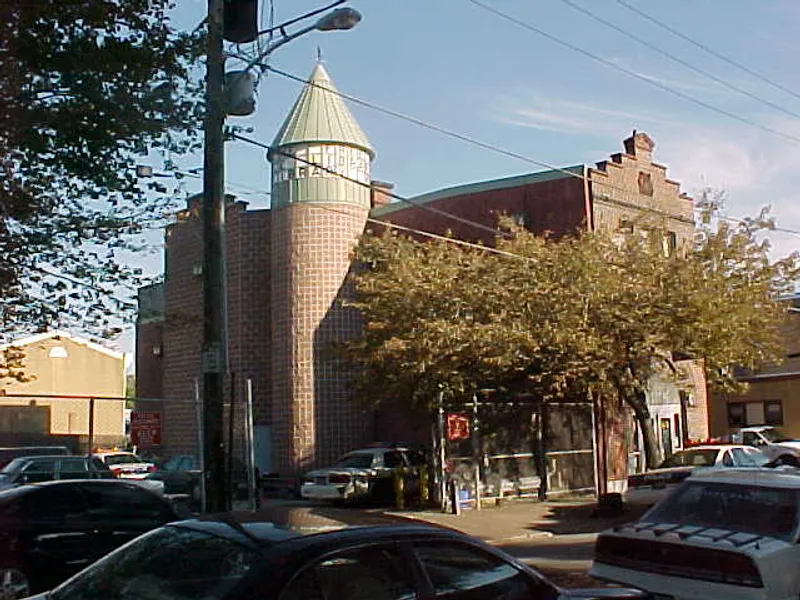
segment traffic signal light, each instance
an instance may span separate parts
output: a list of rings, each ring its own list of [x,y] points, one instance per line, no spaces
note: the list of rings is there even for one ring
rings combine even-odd
[[[223,36],[225,40],[236,43],[245,43],[254,41],[257,37],[258,33],[258,0],[224,0],[223,11],[224,9],[223,22]]]

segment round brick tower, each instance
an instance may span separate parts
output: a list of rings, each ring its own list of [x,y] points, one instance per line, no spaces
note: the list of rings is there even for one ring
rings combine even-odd
[[[370,162],[375,155],[370,143],[336,91],[323,65],[318,63],[276,137],[268,158],[272,164],[271,235],[271,346],[273,451],[277,470],[286,476],[330,461],[363,442],[367,424],[360,408],[349,400],[348,372],[330,354],[331,342],[358,335],[361,324],[357,312],[340,306],[338,300],[346,293],[343,287],[351,265],[351,253],[359,237],[363,233],[370,207],[370,188],[336,176],[340,174],[368,185],[370,181]]]

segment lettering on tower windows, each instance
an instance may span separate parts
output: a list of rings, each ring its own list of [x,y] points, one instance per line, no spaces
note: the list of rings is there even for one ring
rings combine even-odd
[[[364,183],[369,183],[369,160],[367,155],[364,151],[351,147],[337,146],[311,146],[292,151],[293,157],[282,155],[276,158],[273,168],[277,181],[283,181],[321,177],[334,178],[340,175]]]

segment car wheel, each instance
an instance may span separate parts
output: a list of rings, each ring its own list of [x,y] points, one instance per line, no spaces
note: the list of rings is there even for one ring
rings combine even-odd
[[[0,567],[0,600],[15,600],[27,597],[31,595],[30,583],[26,575],[19,569],[15,567]]]

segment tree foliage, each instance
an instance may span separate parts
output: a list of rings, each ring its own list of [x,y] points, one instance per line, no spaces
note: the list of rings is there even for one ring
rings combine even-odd
[[[496,253],[447,241],[421,241],[387,231],[380,235],[365,235],[357,253],[364,267],[355,274],[355,305],[366,321],[362,337],[342,345],[340,351],[354,365],[356,397],[403,406],[420,413],[432,410],[441,391],[449,398],[465,400],[482,390],[491,389],[498,395],[528,392],[546,401],[567,398],[582,400],[600,395],[620,398],[632,409],[643,430],[650,465],[656,460],[657,447],[645,395],[652,377],[680,377],[676,357],[704,360],[710,385],[721,389],[742,389],[733,375],[733,367],[753,369],[782,356],[778,332],[786,313],[777,297],[790,290],[797,273],[797,256],[770,262],[767,244],[758,241],[758,233],[772,224],[765,216],[734,226],[720,219],[713,203],[701,202],[702,223],[694,240],[666,255],[657,225],[642,228],[648,235],[612,235],[589,233],[558,238],[537,236],[506,221],[503,225],[511,235],[496,238]]]
[[[140,273],[119,263],[120,253],[141,250],[141,231],[164,218],[164,209],[172,201],[161,184],[141,184],[136,175],[136,161],[153,150],[167,157],[197,148],[202,117],[201,90],[194,69],[203,35],[176,31],[169,21],[170,0],[98,0],[56,1],[6,0],[0,4],[0,323],[0,333],[12,336],[20,330],[72,321],[101,333],[112,324],[111,316],[134,305],[120,301],[120,286],[136,287]]]

